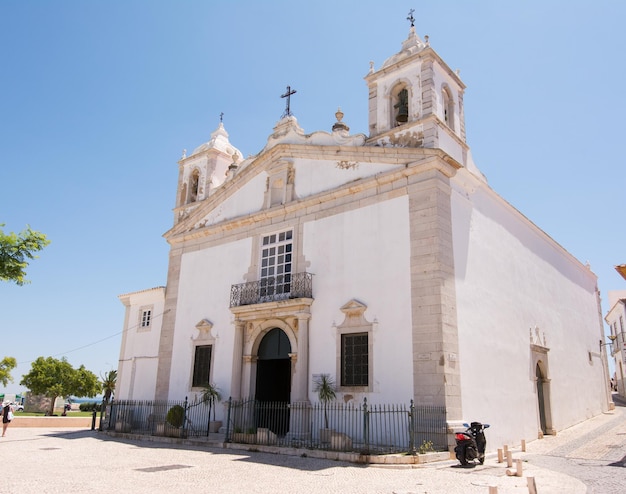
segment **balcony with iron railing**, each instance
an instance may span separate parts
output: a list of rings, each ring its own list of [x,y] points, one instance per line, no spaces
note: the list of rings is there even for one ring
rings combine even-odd
[[[303,273],[285,274],[273,277],[269,277],[256,281],[239,284],[231,286],[230,307],[235,307],[289,299],[304,298],[312,298],[312,274],[304,272]]]

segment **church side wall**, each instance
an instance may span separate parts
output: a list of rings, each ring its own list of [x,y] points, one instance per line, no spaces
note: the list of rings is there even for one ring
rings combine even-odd
[[[481,186],[468,198],[457,184],[457,193],[453,194],[454,245],[463,411],[465,421],[477,420],[490,423],[489,435],[493,449],[502,444],[518,444],[521,439],[536,439],[540,428],[535,366],[529,331],[546,337],[540,343],[549,349],[541,358],[547,371],[552,428],[559,431],[602,412],[606,405],[602,362],[599,356],[598,341],[601,333],[595,289],[596,277],[521,215],[490,191]]]
[[[328,373],[340,382],[336,364],[340,341],[338,327],[344,322],[344,315],[339,308],[354,298],[366,306],[365,319],[373,324],[373,387],[372,392],[367,394],[369,403],[408,403],[412,396],[412,359],[411,336],[409,234],[408,197],[402,196],[397,198],[306,223],[304,230],[304,255],[309,264],[308,270],[314,274],[313,282],[315,302],[312,307],[313,315],[310,321],[309,340],[310,348],[309,375]],[[347,391],[338,393],[338,401],[351,397],[360,403],[365,395]],[[310,386],[310,400],[318,401]]]

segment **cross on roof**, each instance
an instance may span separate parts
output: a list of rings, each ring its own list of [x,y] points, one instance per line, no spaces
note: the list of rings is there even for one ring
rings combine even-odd
[[[411,24],[411,27],[414,27],[414,22],[415,20],[413,14],[415,11],[414,9],[410,9],[409,14],[407,17],[407,20],[409,20]]]
[[[286,107],[285,111],[282,116],[283,117],[289,116],[291,115],[290,106],[290,97],[291,95],[296,93],[296,90],[292,90],[290,86],[287,86],[286,91],[286,93],[281,95],[281,98],[286,98]]]

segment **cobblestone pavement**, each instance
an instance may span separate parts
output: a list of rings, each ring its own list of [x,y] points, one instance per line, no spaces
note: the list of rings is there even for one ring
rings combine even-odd
[[[626,492],[626,412],[625,403],[621,403],[616,400],[616,409],[561,432],[556,437],[548,436],[542,440],[530,444],[523,459],[530,464],[565,474],[580,480],[586,485],[588,494],[609,494]]]
[[[8,428],[7,437],[0,438],[0,453],[3,467],[0,493],[30,494],[53,493],[153,493],[162,492],[228,493],[385,494],[488,494],[490,486],[498,486],[498,494],[528,493],[526,477],[534,477],[540,494],[552,493],[579,494],[589,493],[610,494],[624,491],[626,468],[610,465],[624,460],[626,453],[626,409],[619,407],[614,411],[594,418],[551,437],[529,443],[526,454],[515,450],[514,457],[524,459],[524,477],[506,476],[506,464],[498,464],[495,455],[488,456],[485,465],[472,468],[459,468],[454,460],[418,466],[366,466],[323,459],[197,446],[190,446],[116,438],[95,431],[71,429]]]

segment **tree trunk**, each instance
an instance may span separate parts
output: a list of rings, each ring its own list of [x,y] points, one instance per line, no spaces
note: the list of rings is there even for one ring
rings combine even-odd
[[[53,396],[55,397],[51,397],[51,404],[49,414],[49,416],[53,416],[54,412],[54,405],[58,396]]]

